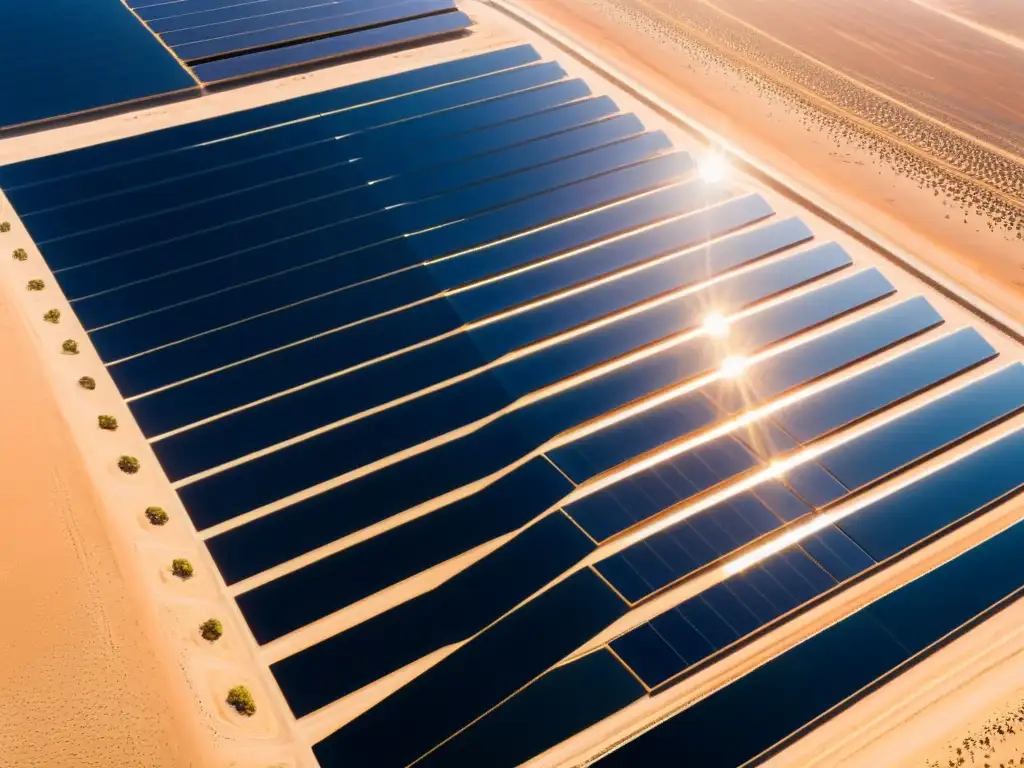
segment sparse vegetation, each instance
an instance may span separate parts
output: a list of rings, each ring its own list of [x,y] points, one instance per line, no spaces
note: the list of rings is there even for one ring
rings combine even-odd
[[[239,713],[246,716],[251,716],[255,714],[256,708],[254,700],[248,689],[244,686],[235,686],[228,691],[227,703],[233,707]]]
[[[187,559],[177,558],[172,561],[171,572],[177,577],[183,580],[187,580],[193,577],[194,573],[194,569],[192,565]]]
[[[45,285],[43,280],[39,279],[33,279],[28,281],[27,286],[28,290],[33,291],[40,291],[44,289]]]
[[[206,640],[212,643],[219,639],[223,633],[223,628],[222,624],[218,619],[210,618],[203,622],[199,628],[201,636]]]
[[[90,391],[95,390],[96,386],[96,382],[92,377],[88,376],[81,376],[78,381],[79,386],[85,389]]]
[[[109,415],[100,415],[98,418],[98,424],[101,429],[111,431],[115,431],[118,427],[117,419],[113,416]]]
[[[0,233],[6,233],[10,231],[11,227],[10,223],[6,221],[2,221],[4,222],[0,222]]]
[[[60,321],[61,314],[59,309],[54,308],[49,310],[43,315],[43,319],[47,322],[55,324],[59,323]]]
[[[145,514],[150,523],[155,526],[163,526],[169,521],[169,515],[163,508],[156,506],[152,506],[145,509]]]
[[[136,474],[140,469],[140,464],[137,458],[131,456],[123,455],[118,460],[118,467],[127,474]]]
[[[28,258],[28,254],[24,248],[17,248],[13,250],[12,255],[13,258],[18,261],[26,261]]]
[[[76,341],[71,339],[66,339],[62,344],[62,352],[70,354],[78,354],[79,350],[78,345]]]

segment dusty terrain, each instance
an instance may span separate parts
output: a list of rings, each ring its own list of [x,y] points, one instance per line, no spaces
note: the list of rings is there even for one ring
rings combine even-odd
[[[955,15],[1000,34],[1018,38],[1024,46],[1024,15],[1018,0],[919,0],[930,6]]]
[[[700,0],[519,0],[516,4],[549,20],[670,105],[758,157],[787,178],[795,179],[837,208],[1017,318],[1024,318],[1024,167],[1013,149],[1024,141],[1020,132],[1022,102],[1000,68],[983,57],[1024,67],[1024,52],[950,21],[907,0],[889,4],[866,0],[829,4],[830,21],[812,0],[783,0],[783,5],[799,9],[791,15],[818,18],[817,28],[783,23],[774,11],[780,4],[738,0],[715,0],[722,5],[774,18],[773,28],[792,37],[792,45]],[[868,72],[841,73],[841,62],[862,52],[873,27],[865,21],[854,42],[839,34],[844,10],[866,2],[871,8],[901,5],[943,27],[934,29],[929,62],[966,60],[972,47],[984,53],[971,60],[990,74],[927,91],[900,66],[891,66],[887,82],[867,82]],[[986,137],[979,140],[962,120],[954,126],[954,106],[969,98],[971,104],[987,104],[986,110],[960,105],[963,114],[984,114]],[[906,26],[875,45],[890,56],[911,33]],[[813,46],[829,63],[796,49],[804,37],[826,38]],[[1001,96],[978,85],[997,77]],[[945,49],[938,41],[958,36],[960,48]],[[872,73],[886,59],[872,51]],[[913,104],[900,99],[896,88],[915,96]],[[806,32],[835,29],[833,35]]]
[[[11,472],[0,485],[0,607],[4,628],[0,636],[0,766],[13,768],[116,767],[181,768],[204,765],[193,741],[194,726],[182,721],[188,705],[154,646],[133,584],[122,568],[103,522],[97,497],[32,348],[31,339],[8,295],[0,288],[0,358],[8,362],[0,379],[0,401],[5,405],[0,425],[0,443],[4,464]]]

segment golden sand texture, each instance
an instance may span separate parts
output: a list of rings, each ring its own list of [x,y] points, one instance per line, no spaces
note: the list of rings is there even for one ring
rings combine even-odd
[[[673,107],[750,152],[787,178],[793,179],[832,205],[1014,316],[1024,318],[1024,168],[1010,151],[972,138],[889,96],[873,85],[867,87],[730,17],[700,0],[519,0],[519,5],[546,18]]]
[[[0,357],[4,362],[0,379],[0,447],[4,468],[0,491],[0,717],[0,766],[14,768],[115,768],[121,766],[184,768],[203,765],[182,719],[183,703],[176,698],[165,662],[158,658],[138,609],[138,595],[122,569],[103,524],[98,501],[34,351],[32,341],[9,296],[0,293]]]

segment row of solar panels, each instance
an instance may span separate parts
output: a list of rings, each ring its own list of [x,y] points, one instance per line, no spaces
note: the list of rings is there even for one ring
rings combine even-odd
[[[245,2],[229,0],[130,0],[129,5],[155,35],[205,83],[222,81],[343,55],[363,53],[385,46],[408,43],[465,29],[471,24],[467,15],[457,10],[454,0],[252,0]]]
[[[271,668],[296,716],[303,716],[443,647],[470,642],[316,747],[322,765],[404,765],[422,756],[440,765],[517,764],[720,656],[946,526],[1020,487],[1022,468],[997,460],[985,482],[965,482],[981,463],[1016,447],[1014,436],[825,526],[801,542],[633,627],[599,652],[555,666],[652,597],[766,540],[857,500],[866,489],[1019,412],[1024,403],[1024,370],[992,363],[997,353],[975,329],[948,330],[924,297],[901,297],[878,270],[861,268],[836,244],[817,244],[799,219],[778,220],[764,198],[693,178],[693,161],[667,141],[523,46],[1,169],[0,178],[173,481],[259,643],[269,643],[498,537],[516,535],[446,583],[275,663]],[[732,318],[727,338],[716,338],[701,326],[710,310]],[[916,397],[911,410],[885,422],[889,408]],[[644,537],[623,549],[620,533],[640,530]],[[355,545],[346,539],[371,527],[378,532]],[[810,710],[795,702],[786,724]]]
[[[4,90],[0,105],[0,129],[24,126],[38,121],[70,116],[147,99],[197,92],[197,81],[210,84],[431,39],[460,32],[473,24],[466,14],[456,9],[454,0],[180,0],[123,4],[117,0],[95,0],[84,7],[73,0],[41,0],[8,9],[8,21],[0,35],[0,71],[4,71]],[[195,75],[191,75],[178,61],[184,61]],[[151,35],[138,19],[150,26]]]

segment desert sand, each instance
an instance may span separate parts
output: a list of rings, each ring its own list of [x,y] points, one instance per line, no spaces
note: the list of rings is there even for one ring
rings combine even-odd
[[[0,767],[40,768],[136,766],[178,768],[206,765],[186,693],[173,671],[174,659],[161,658],[151,622],[133,578],[109,538],[97,496],[35,352],[29,333],[7,290],[0,290],[0,357],[7,362],[0,383],[0,401],[5,405],[0,425],[0,442],[6,474],[0,488],[0,605],[4,628],[0,636]],[[5,249],[11,238],[0,235]]]
[[[794,179],[834,207],[1012,315],[1024,319],[1024,171],[1009,149],[969,139],[964,131],[945,126],[916,107],[901,104],[873,85],[861,85],[779,41],[758,34],[699,0],[518,0],[515,4],[546,19],[671,106],[764,161],[783,178]],[[1023,53],[1004,46],[1006,56]],[[944,19],[910,4],[926,15]]]

